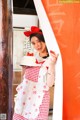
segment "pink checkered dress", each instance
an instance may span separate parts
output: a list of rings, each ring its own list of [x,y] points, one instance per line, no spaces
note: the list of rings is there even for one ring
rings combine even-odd
[[[46,75],[46,73],[46,72],[45,73],[44,75],[41,75],[45,70],[46,71],[47,71],[46,67],[44,71],[41,71],[42,73],[39,74],[40,68],[42,67],[28,67],[25,72],[25,75],[23,81],[17,88],[17,95],[15,102],[15,107],[14,111],[13,120],[48,120],[49,105],[50,99],[49,90],[47,86],[46,87],[46,82],[44,82],[44,79],[46,78],[42,77]]]

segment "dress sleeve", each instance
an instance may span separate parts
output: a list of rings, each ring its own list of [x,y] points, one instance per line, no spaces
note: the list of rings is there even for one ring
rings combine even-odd
[[[49,87],[52,87],[54,85],[55,81],[55,63],[54,65],[50,65],[48,69],[47,75],[47,79],[46,82]]]
[[[47,80],[46,78],[47,81],[46,82],[49,87],[52,87],[54,85],[55,81],[55,67],[58,55],[56,54],[51,53],[51,54],[47,60],[47,65],[48,69],[47,74]]]

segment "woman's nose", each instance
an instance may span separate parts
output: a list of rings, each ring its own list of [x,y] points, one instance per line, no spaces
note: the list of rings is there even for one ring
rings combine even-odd
[[[36,42],[35,47],[38,48],[39,44],[37,43]]]

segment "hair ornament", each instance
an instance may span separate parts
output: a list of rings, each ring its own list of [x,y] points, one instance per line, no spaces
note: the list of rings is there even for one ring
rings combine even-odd
[[[38,33],[42,34],[42,33],[39,28],[40,27],[35,26],[31,26],[31,30],[27,31],[24,32],[24,35],[28,37],[32,34],[34,33]]]

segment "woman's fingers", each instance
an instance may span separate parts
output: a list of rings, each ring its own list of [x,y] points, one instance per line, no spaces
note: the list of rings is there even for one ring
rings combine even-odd
[[[56,54],[54,51],[50,50],[50,54],[51,56],[56,58],[57,60],[57,58],[59,55],[60,54]]]

